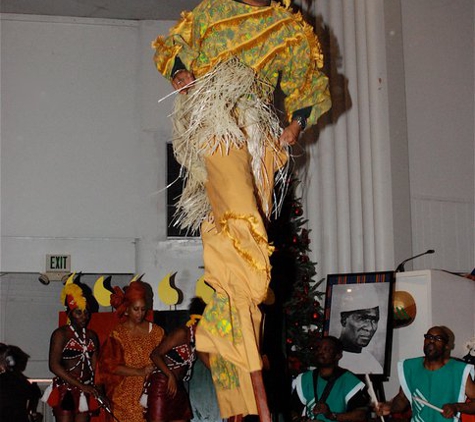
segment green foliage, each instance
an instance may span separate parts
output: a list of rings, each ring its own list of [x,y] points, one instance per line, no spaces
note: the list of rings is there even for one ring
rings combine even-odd
[[[296,191],[299,181],[294,177],[288,183],[288,189],[279,218],[273,221],[268,231],[270,240],[276,249],[270,260],[273,266],[271,286],[276,296],[280,300],[284,317],[283,329],[286,355],[291,373],[299,373],[313,365],[316,343],[321,335],[323,324],[323,309],[320,304],[325,294],[317,289],[324,279],[315,282],[316,270],[316,264],[309,259],[310,246],[309,231],[304,227],[308,221],[303,217],[303,207],[300,199],[296,197]]]

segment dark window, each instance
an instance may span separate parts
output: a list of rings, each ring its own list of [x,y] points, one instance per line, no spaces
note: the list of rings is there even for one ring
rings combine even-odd
[[[199,237],[198,233],[193,234],[185,230],[181,230],[174,225],[175,220],[174,219],[176,208],[176,204],[183,190],[183,179],[179,177],[180,175],[180,166],[174,157],[172,144],[167,143],[167,186],[169,186],[167,190],[167,237]]]

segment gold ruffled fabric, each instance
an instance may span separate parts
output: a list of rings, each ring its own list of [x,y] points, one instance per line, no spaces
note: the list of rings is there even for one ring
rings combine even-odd
[[[316,123],[318,117],[330,108],[331,103],[327,77],[321,71],[323,64],[323,53],[312,27],[306,23],[300,13],[295,13],[276,2],[267,7],[256,7],[231,0],[204,0],[191,12],[184,13],[181,20],[171,30],[168,37],[158,37],[152,46],[155,50],[154,60],[158,71],[170,79],[175,58],[179,57],[189,71],[199,78],[213,69],[220,63],[235,57],[250,67],[274,87],[280,82],[282,90],[286,96],[285,107],[289,121],[293,112],[302,108],[311,107],[311,113],[308,119],[308,125]]]

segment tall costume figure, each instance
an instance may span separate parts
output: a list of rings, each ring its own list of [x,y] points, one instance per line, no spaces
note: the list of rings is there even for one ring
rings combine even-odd
[[[267,404],[256,402],[253,387],[259,387],[261,364],[259,349],[261,314],[258,306],[265,297],[270,279],[269,256],[273,249],[268,243],[264,220],[271,214],[274,183],[284,181],[288,145],[295,143],[306,123],[313,124],[331,106],[327,78],[321,71],[323,59],[319,43],[310,26],[304,23],[302,17],[274,2],[262,0],[204,0],[191,12],[184,12],[180,21],[171,29],[168,37],[158,37],[154,44],[156,69],[187,95],[178,95],[173,116],[174,130],[173,140],[175,156],[185,170],[186,185],[178,204],[177,221],[181,228],[195,230],[200,227],[204,251],[205,279],[217,291],[206,309],[197,331],[197,350],[210,353],[210,362],[222,418],[236,415],[256,414]],[[271,106],[274,91],[278,83],[285,96],[285,106],[289,125],[283,131]]]

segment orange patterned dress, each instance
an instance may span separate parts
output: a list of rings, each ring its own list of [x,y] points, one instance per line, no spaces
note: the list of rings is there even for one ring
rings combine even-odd
[[[112,410],[116,418],[121,421],[134,422],[144,422],[143,408],[140,404],[140,397],[143,389],[144,377],[140,376],[122,376],[113,374],[116,367],[122,365],[137,368],[143,367],[152,363],[149,356],[153,350],[161,341],[164,335],[164,330],[156,324],[150,323],[150,329],[146,335],[132,336],[129,330],[122,324],[117,325],[103,345],[99,365],[99,382],[105,385],[106,394],[112,404]]]

